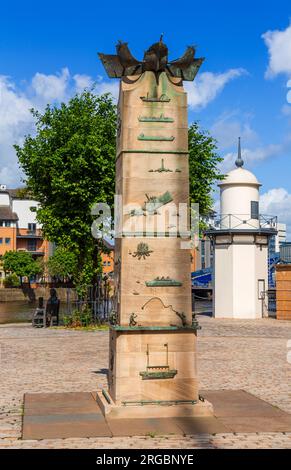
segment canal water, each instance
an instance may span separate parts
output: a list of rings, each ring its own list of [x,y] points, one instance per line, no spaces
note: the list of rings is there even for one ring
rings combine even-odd
[[[0,324],[7,323],[31,322],[33,313],[36,307],[36,303],[29,303],[26,301],[14,301],[10,302],[0,302]]]
[[[0,324],[11,323],[31,322],[34,311],[37,306],[37,302],[19,301],[11,301],[9,302],[0,302]],[[66,303],[61,303],[60,308],[60,317],[67,312],[67,308]]]

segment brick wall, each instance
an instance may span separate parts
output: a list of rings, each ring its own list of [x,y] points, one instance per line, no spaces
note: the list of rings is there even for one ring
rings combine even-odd
[[[291,320],[291,264],[276,265],[276,315],[278,320]]]
[[[39,287],[30,289],[12,288],[0,288],[0,302],[26,301],[30,298],[35,297],[36,300],[39,297],[44,297],[45,301],[49,298],[50,292],[50,287]],[[56,288],[57,293],[58,297],[62,302],[67,300],[67,288]],[[76,294],[75,289],[70,289],[70,300],[76,300]]]

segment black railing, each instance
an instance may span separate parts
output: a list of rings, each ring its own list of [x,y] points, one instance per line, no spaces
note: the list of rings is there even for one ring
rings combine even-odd
[[[62,303],[62,316],[74,316],[78,311],[81,315],[85,311],[91,313],[91,319],[93,323],[100,323],[108,322],[111,312],[113,309],[113,287],[109,280],[100,279],[96,285],[88,286],[86,290],[86,293],[81,296],[77,296],[75,289],[68,288],[66,301]]]
[[[263,214],[259,215],[258,219],[251,218],[251,213],[247,214],[221,214],[213,217],[209,223],[209,229],[237,229],[241,228],[248,229],[277,229],[277,216],[271,216]]]

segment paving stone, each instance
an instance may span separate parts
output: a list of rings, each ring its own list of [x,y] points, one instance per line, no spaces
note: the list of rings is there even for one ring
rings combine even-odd
[[[291,433],[270,432],[266,429],[258,434],[252,433],[223,433],[212,435],[175,436],[171,435],[151,438],[150,436],[122,437],[75,438],[36,440],[21,440],[23,393],[86,392],[106,387],[106,376],[103,372],[108,366],[108,331],[97,332],[73,331],[66,329],[35,329],[27,325],[0,325],[1,362],[0,367],[0,422],[11,417],[15,420],[13,435],[10,425],[1,429],[0,448],[90,448],[94,449],[159,448],[187,449],[200,448],[262,448],[266,446],[273,448],[291,448]],[[286,412],[291,414],[291,365],[287,361],[287,341],[291,339],[291,322],[272,319],[242,320],[215,319],[199,315],[198,320],[202,327],[198,334],[198,368],[200,389],[211,390],[244,390]]]

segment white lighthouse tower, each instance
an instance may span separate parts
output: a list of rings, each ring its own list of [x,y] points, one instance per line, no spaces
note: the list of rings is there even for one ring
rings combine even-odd
[[[259,318],[264,315],[265,295],[268,288],[268,238],[276,233],[276,218],[259,215],[259,189],[261,185],[253,173],[243,168],[244,163],[241,156],[241,146],[239,137],[238,156],[235,163],[236,168],[228,173],[225,178],[220,184],[220,214],[217,226],[207,231],[207,235],[212,238],[214,245],[214,316],[218,318],[228,318],[251,319]]]

